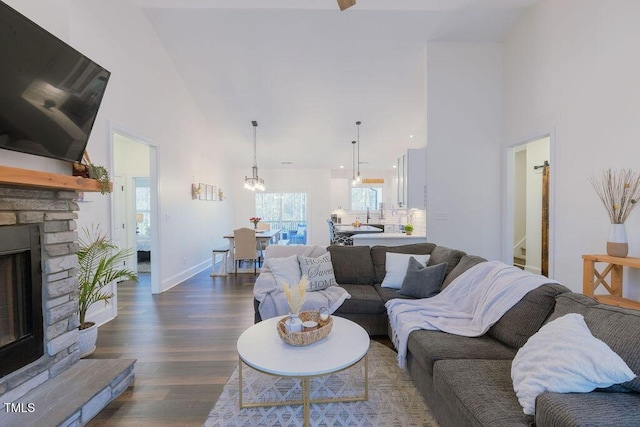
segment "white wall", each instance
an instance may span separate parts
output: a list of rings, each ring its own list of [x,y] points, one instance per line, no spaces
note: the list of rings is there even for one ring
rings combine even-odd
[[[526,200],[527,196],[526,187],[526,164],[527,152],[525,148],[515,152],[514,167],[514,213],[513,217],[514,227],[514,237],[513,241],[514,251],[514,256],[521,256],[520,248],[526,248]]]
[[[555,182],[555,195],[552,201],[555,207],[555,241],[555,278],[575,291],[582,291],[582,254],[605,253],[609,222],[605,210],[588,180],[589,176],[606,168],[627,168],[640,169],[640,128],[639,124],[640,110],[640,57],[636,54],[640,41],[640,27],[637,19],[640,14],[640,2],[633,0],[602,1],[598,0],[564,0],[560,1],[546,1],[531,9],[510,34],[505,43],[506,106],[507,144],[514,144],[554,129],[554,158],[551,163]],[[640,212],[633,211],[627,222],[630,256],[640,256]],[[635,271],[625,279],[625,296],[640,299],[640,275]]]
[[[496,44],[430,43],[427,48],[427,235],[430,242],[458,249],[490,259],[502,259],[502,192],[503,181],[502,148],[504,144],[502,45]]]
[[[9,4],[112,72],[111,78],[87,148],[94,162],[112,168],[109,128],[111,124],[127,129],[158,147],[160,222],[160,288],[165,291],[209,264],[212,247],[224,242],[220,237],[221,230],[231,229],[233,222],[230,203],[192,201],[190,191],[192,180],[220,186],[231,197],[229,170],[225,164],[222,147],[212,140],[211,133],[198,107],[189,93],[141,10],[129,0],[55,0],[8,0]],[[99,221],[107,231],[111,223],[111,196],[95,196],[94,203],[82,204],[78,219],[79,227]],[[30,169],[58,171],[68,173],[70,166],[63,162],[3,151],[0,163]]]

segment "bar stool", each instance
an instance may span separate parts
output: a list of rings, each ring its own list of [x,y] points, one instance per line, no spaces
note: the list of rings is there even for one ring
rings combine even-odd
[[[227,259],[229,251],[229,248],[218,248],[212,250],[212,268],[211,277],[218,276],[227,276],[226,268],[227,264]],[[222,256],[220,266],[216,271],[216,261],[218,254]]]

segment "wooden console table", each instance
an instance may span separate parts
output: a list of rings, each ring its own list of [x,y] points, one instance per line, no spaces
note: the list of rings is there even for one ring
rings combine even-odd
[[[640,309],[640,302],[622,297],[623,283],[623,267],[640,269],[640,258],[628,257],[623,258],[604,255],[583,255],[583,294],[594,298],[598,301],[603,303],[626,308]],[[594,291],[600,284],[610,293],[608,294],[602,294],[594,295]],[[609,264],[600,273],[596,268],[596,262]]]

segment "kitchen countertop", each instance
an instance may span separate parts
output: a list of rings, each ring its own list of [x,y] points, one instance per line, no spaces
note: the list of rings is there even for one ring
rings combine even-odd
[[[396,238],[420,238],[425,239],[427,235],[422,235],[416,234],[408,235],[405,233],[398,233],[400,232],[393,233],[389,233],[386,232],[382,233],[375,233],[377,234],[369,233],[365,234],[357,235],[357,239],[373,239]]]
[[[373,246],[377,245],[396,246],[413,243],[426,243],[427,241],[426,235],[414,234],[410,235],[406,235],[406,233],[388,233],[367,234],[357,234],[352,237],[354,246]]]

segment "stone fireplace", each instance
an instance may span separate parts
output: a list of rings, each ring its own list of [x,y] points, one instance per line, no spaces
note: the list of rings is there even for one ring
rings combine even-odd
[[[78,208],[76,192],[0,186],[0,228],[14,228],[18,225],[35,225],[40,231],[42,272],[41,277],[42,288],[41,292],[43,327],[43,354],[36,360],[21,368],[0,378],[0,395],[5,402],[11,402],[49,379],[54,377],[79,360],[78,341],[77,301],[76,297],[77,281],[74,276],[77,265],[76,253],[78,249],[76,227],[76,221]]]
[[[85,424],[112,400],[124,391],[133,380],[134,359],[80,359],[77,307],[77,280],[75,276],[78,265],[77,252],[79,248],[76,227],[78,206],[75,184],[80,192],[86,183],[72,182],[71,190],[55,188],[46,177],[44,186],[13,184],[12,178],[7,182],[2,173],[22,170],[0,166],[0,365],[16,363],[16,355],[2,351],[13,346],[20,337],[31,335],[36,344],[36,354],[25,350],[18,351],[18,364],[0,374],[0,425],[47,425],[80,426]],[[20,316],[17,307],[20,299],[37,304],[35,317]],[[16,268],[37,278],[16,279]],[[22,243],[25,230],[32,244],[28,252]],[[23,288],[25,280],[34,285],[29,289]],[[32,413],[22,413],[24,408],[36,408]],[[11,281],[18,281],[11,290],[7,290]],[[27,307],[23,314],[32,315]],[[33,172],[30,177],[43,173]],[[64,176],[65,182],[72,178]],[[48,408],[44,412],[37,408]]]

